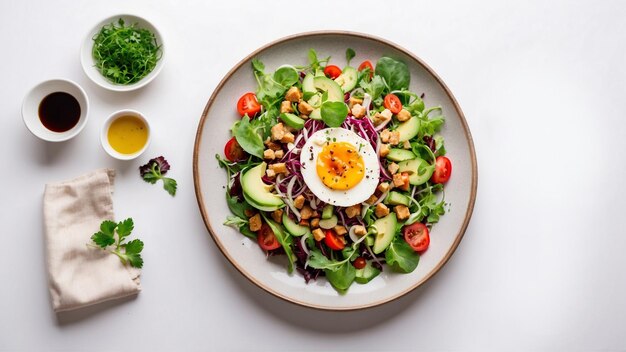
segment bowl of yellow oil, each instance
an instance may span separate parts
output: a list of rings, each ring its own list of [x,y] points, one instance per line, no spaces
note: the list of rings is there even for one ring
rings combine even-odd
[[[142,154],[147,148],[150,142],[150,127],[146,118],[140,112],[133,110],[120,110],[110,115],[104,123],[101,134],[101,144],[105,151],[111,156],[120,160],[131,160]]]

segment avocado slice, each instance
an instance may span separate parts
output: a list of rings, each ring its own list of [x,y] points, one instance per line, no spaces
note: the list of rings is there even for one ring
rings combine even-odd
[[[373,250],[374,254],[379,254],[385,251],[390,244],[394,237],[396,232],[397,220],[395,212],[391,212],[391,213],[384,217],[376,220],[372,226],[376,228],[377,232],[374,243]]]
[[[412,159],[416,157],[416,156],[413,152],[409,150],[396,148],[391,148],[386,158],[390,160],[399,162],[400,161]]]
[[[420,126],[420,119],[416,116],[411,116],[410,119],[400,124],[396,129],[400,135],[399,141],[402,142],[410,140],[418,134]]]
[[[328,101],[335,101],[344,102],[344,94],[340,86],[334,81],[326,77],[315,76],[308,74],[303,81],[304,98],[307,99],[307,103],[314,107],[313,112],[308,116],[313,119],[321,119],[321,113],[320,108],[323,102]]]
[[[371,262],[368,261],[365,267],[361,269],[357,269],[356,271],[356,275],[355,280],[357,283],[364,284],[368,283],[370,281],[380,274],[380,270],[379,270],[371,265]]]
[[[303,129],[305,121],[303,119],[296,115],[291,113],[283,113],[280,115],[280,119],[287,125],[297,130]]]
[[[407,196],[398,192],[394,191],[390,191],[385,200],[386,203],[392,205],[402,205],[409,206],[410,202],[410,198]]]
[[[281,208],[285,206],[285,204],[281,198],[275,194],[271,193],[272,186],[266,184],[262,181],[262,177],[265,173],[267,165],[264,161],[262,163],[249,169],[243,173],[240,180],[243,191],[244,197],[250,205],[262,211],[273,211]]]
[[[333,215],[334,210],[334,206],[330,204],[328,204],[323,207],[321,218],[324,219],[330,219]]]
[[[399,168],[398,170],[400,173],[405,172],[409,172],[409,183],[413,185],[420,185],[428,181],[432,175],[435,168],[426,161],[420,158],[414,158],[414,159],[402,161],[398,163]]]
[[[282,220],[282,222],[285,228],[291,235],[299,237],[300,236],[311,234],[309,227],[300,225],[298,224],[293,220],[285,213],[283,213]]]
[[[358,73],[356,69],[350,66],[346,66],[343,71],[334,81],[339,84],[344,93],[346,93],[351,90],[355,88],[357,83],[358,77]]]

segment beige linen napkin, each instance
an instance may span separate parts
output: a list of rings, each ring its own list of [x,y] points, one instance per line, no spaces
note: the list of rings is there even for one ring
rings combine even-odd
[[[68,181],[46,184],[43,205],[49,286],[54,312],[70,310],[114,299],[136,294],[140,291],[140,270],[123,265],[118,257],[106,251],[86,245],[91,242],[91,236],[98,231],[102,220],[114,220],[112,194],[115,171],[108,169],[100,169]]]

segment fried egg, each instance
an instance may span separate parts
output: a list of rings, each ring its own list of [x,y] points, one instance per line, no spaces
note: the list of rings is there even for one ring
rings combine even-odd
[[[350,130],[342,128],[328,128],[316,132],[307,140],[301,151],[300,160],[302,166],[301,171],[304,181],[313,194],[326,203],[344,207],[351,206],[365,201],[373,194],[378,184],[380,174],[378,157],[374,149],[369,142]]]

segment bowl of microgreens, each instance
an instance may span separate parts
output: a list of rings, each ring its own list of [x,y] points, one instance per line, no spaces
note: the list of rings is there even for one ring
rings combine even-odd
[[[162,36],[153,24],[144,18],[133,15],[122,14],[109,17],[100,22],[87,34],[81,49],[81,64],[86,75],[96,84],[106,89],[114,91],[131,91],[143,87],[154,79],[160,72],[164,63],[164,45]]]

